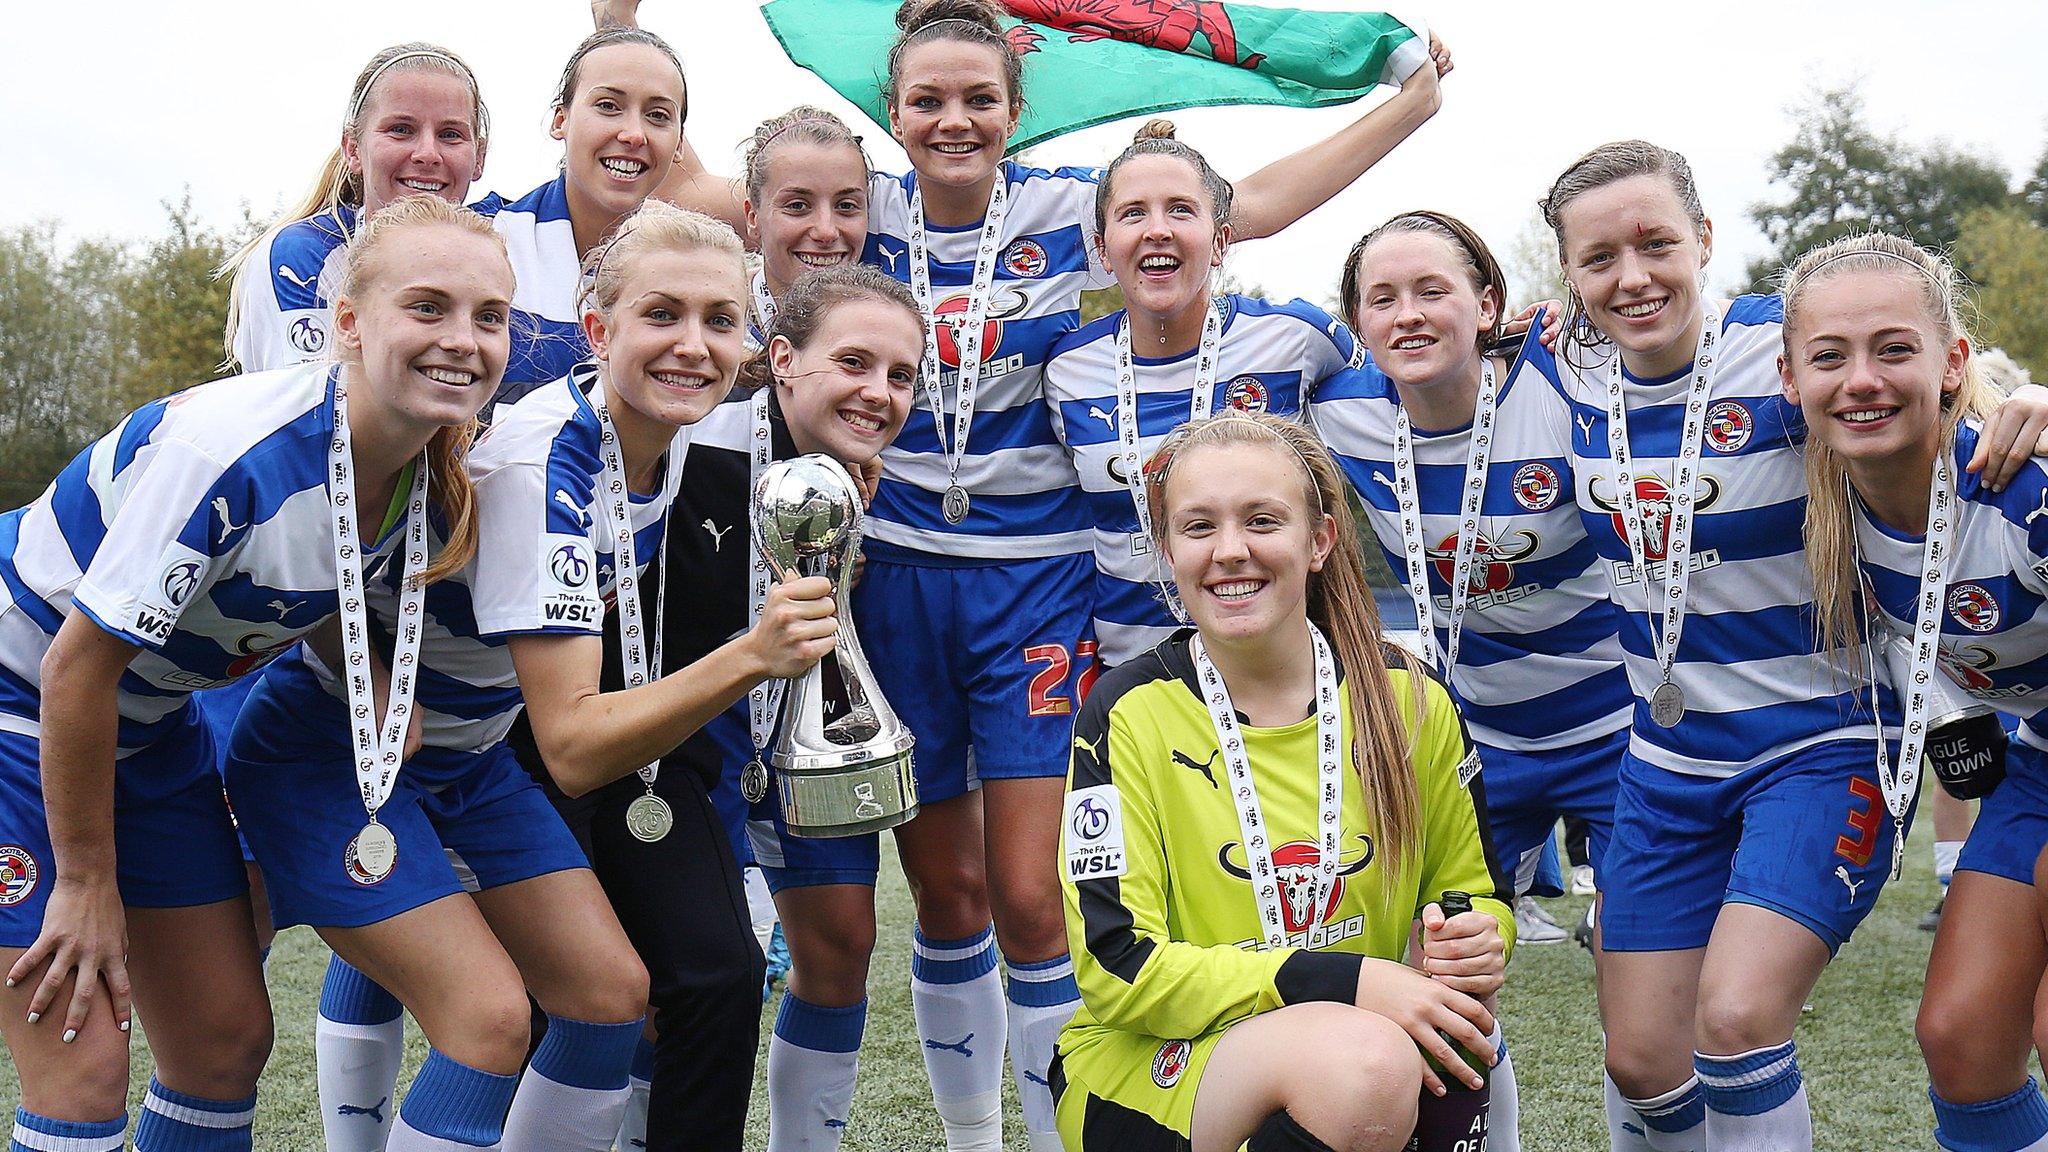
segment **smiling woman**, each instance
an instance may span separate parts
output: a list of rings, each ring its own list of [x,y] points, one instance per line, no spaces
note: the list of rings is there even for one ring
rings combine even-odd
[[[512,276],[502,243],[474,213],[422,196],[381,210],[357,232],[336,289],[337,363],[221,380],[148,404],[75,461],[37,504],[0,517],[0,576],[12,604],[0,659],[0,840],[14,846],[17,883],[0,909],[0,960],[9,964],[0,1025],[23,1085],[15,1142],[96,1152],[123,1147],[131,996],[147,1020],[156,1069],[135,1138],[145,1148],[249,1139],[257,1074],[270,1048],[270,1022],[240,855],[222,798],[212,734],[187,701],[196,688],[221,688],[258,670],[345,615],[367,660],[361,603],[364,573],[385,566],[422,585],[467,564],[477,539],[463,459],[475,418],[506,364]],[[370,715],[373,692],[367,675],[348,686],[348,706]],[[427,521],[439,522],[443,543],[429,564]],[[347,744],[347,709],[336,703],[334,738]],[[359,819],[362,806],[346,768],[339,777]],[[339,876],[341,855],[320,862]],[[375,747],[368,721],[356,730]]]

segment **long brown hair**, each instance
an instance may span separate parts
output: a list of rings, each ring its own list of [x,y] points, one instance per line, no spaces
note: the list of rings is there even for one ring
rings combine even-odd
[[[1419,788],[1409,759],[1426,716],[1425,674],[1407,651],[1383,642],[1381,621],[1363,566],[1359,537],[1340,469],[1312,431],[1302,423],[1265,413],[1229,411],[1183,425],[1169,435],[1145,466],[1148,502],[1157,511],[1152,528],[1155,547],[1163,557],[1168,546],[1167,486],[1175,465],[1193,449],[1232,444],[1261,445],[1299,461],[1304,473],[1303,503],[1333,517],[1336,541],[1320,572],[1310,572],[1307,581],[1307,617],[1327,636],[1346,672],[1345,684],[1354,726],[1352,757],[1363,792],[1366,809],[1384,857],[1383,883],[1390,886],[1403,861],[1420,846],[1422,823]],[[1403,670],[1411,688],[1413,724],[1404,726],[1389,670],[1390,664]]]
[[[1804,446],[1808,498],[1803,529],[1807,561],[1814,586],[1818,642],[1822,651],[1846,650],[1861,639],[1856,606],[1861,600],[1846,471],[1841,459],[1816,432],[1809,431]],[[1896,235],[1875,232],[1841,238],[1805,253],[1783,278],[1784,320],[1781,329],[1787,372],[1795,363],[1792,341],[1807,291],[1816,284],[1850,272],[1886,272],[1913,280],[1944,343],[1969,336],[1962,312],[1964,296],[1959,275],[1946,259]],[[1942,398],[1938,453],[1952,453],[1958,424],[1965,418],[1985,419],[2003,399],[2002,391],[1983,376],[1974,358],[1965,362],[1961,385],[1954,394]]]
[[[475,490],[466,466],[467,453],[478,429],[476,420],[437,429],[427,445],[431,499],[446,522],[445,544],[418,579],[424,585],[459,572],[476,554],[478,536]],[[355,299],[379,271],[378,251],[393,234],[415,226],[448,225],[491,240],[500,256],[511,268],[503,240],[489,221],[466,208],[429,196],[410,196],[386,207],[361,221],[349,245],[336,297]]]
[[[341,206],[360,208],[364,202],[361,178],[350,171],[342,146],[337,143],[308,192],[265,230],[244,243],[215,270],[215,277],[231,277],[229,310],[224,333],[226,364],[235,358],[234,344],[241,325],[241,303],[250,283],[249,263],[257,250],[288,225],[325,213],[336,213]],[[451,51],[426,42],[408,42],[387,47],[373,56],[356,76],[342,130],[343,136],[359,140],[366,129],[374,87],[388,76],[415,71],[438,71],[464,80],[472,96],[472,126],[481,163],[488,142],[489,119],[475,75],[468,65]],[[270,268],[256,270],[257,277],[268,279]],[[341,229],[338,213],[335,228]]]
[[[842,303],[860,300],[874,300],[897,305],[916,320],[922,337],[927,323],[911,291],[900,281],[867,264],[849,264],[805,272],[785,292],[776,309],[776,315],[763,334],[761,348],[740,367],[737,384],[748,390],[773,384],[769,350],[775,337],[782,337],[798,350],[807,349],[828,314]]]

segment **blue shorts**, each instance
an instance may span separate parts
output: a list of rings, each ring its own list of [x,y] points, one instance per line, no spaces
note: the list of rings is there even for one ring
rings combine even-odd
[[[2029,885],[2033,884],[2035,861],[2048,841],[2048,753],[2014,738],[2008,748],[2005,779],[1983,801],[1956,865],[1957,869],[1986,873]]]
[[[130,907],[171,908],[211,904],[246,894],[247,879],[222,792],[209,732],[189,708],[186,720],[155,743],[117,763],[115,774],[115,843],[118,886],[123,902]],[[0,731],[0,947],[27,947],[36,940],[56,874],[41,791],[39,739],[18,733]]]
[[[739,864],[759,866],[772,894],[787,888],[840,884],[874,886],[879,868],[879,836],[875,833],[828,839],[789,836],[782,823],[776,788],[773,783],[760,804],[747,805],[739,790],[739,775],[754,753],[746,723],[747,705],[745,698],[706,725],[705,732],[715,741],[724,759],[724,769],[709,797],[734,841],[734,855]]]
[[[1088,554],[969,567],[930,567],[869,559],[852,601],[863,647],[886,698],[916,737],[915,763],[921,804],[951,799],[990,779],[1063,777],[1067,771],[1073,720],[1084,670],[1092,665],[1094,561]]]
[[[1603,871],[1602,862],[1612,834],[1619,765],[1627,750],[1629,733],[1625,730],[1553,751],[1520,751],[1484,746],[1479,748],[1492,840],[1503,862],[1520,861],[1524,854],[1553,840],[1556,823],[1566,815],[1585,819],[1589,828],[1589,856],[1597,878]],[[1548,896],[1562,895],[1561,887],[1539,882],[1533,894]]]
[[[377,818],[397,837],[397,864],[382,882],[360,883],[344,863],[348,845],[367,822],[347,741],[344,707],[302,675],[266,674],[241,711],[227,757],[227,787],[250,847],[264,873],[275,926],[355,927],[374,923],[464,890],[483,890],[590,864],[570,830],[506,743],[476,754],[428,747],[409,760]]]
[[[225,756],[236,718],[242,705],[254,687],[259,677],[251,674],[219,688],[204,690],[193,694],[191,700],[202,721],[209,730],[216,753],[215,769],[224,781],[225,775]],[[237,838],[244,861],[253,863],[254,859],[237,825]]]
[[[1603,891],[1602,944],[1610,951],[1663,951],[1705,947],[1723,904],[1750,903],[1782,914],[1812,930],[1832,951],[1839,949],[1874,905],[1889,872],[1894,829],[1875,775],[1875,745],[1865,740],[1836,740],[1775,758],[1727,779],[1673,773],[1626,754],[1621,764],[1612,838],[1600,871]]]

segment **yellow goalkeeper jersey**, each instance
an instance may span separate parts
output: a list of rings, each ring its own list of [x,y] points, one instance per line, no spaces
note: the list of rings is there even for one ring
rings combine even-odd
[[[1512,887],[1491,846],[1478,758],[1448,693],[1433,676],[1425,685],[1425,716],[1411,752],[1422,814],[1420,840],[1385,887],[1384,860],[1354,771],[1345,771],[1337,890],[1322,917],[1315,917],[1317,768],[1315,716],[1281,728],[1242,727],[1279,878],[1286,947],[1266,951],[1227,774],[1183,632],[1101,677],[1077,719],[1061,836],[1062,888],[1071,953],[1083,1003],[1059,1043],[1070,1058],[1105,1031],[1169,1038],[1195,1038],[1252,1015],[1304,1000],[1353,1000],[1362,958],[1404,959],[1414,917],[1446,889],[1472,893],[1475,907],[1497,918],[1503,938],[1513,941]],[[1403,720],[1413,731],[1412,691],[1403,670],[1390,672]],[[1348,693],[1341,693],[1344,744],[1354,736]]]

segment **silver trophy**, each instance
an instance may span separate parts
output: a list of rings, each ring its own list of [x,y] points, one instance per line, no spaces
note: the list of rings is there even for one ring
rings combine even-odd
[[[915,817],[918,807],[912,760],[913,737],[883,697],[866,662],[845,605],[861,538],[862,502],[854,481],[842,465],[827,456],[812,454],[766,466],[754,487],[756,542],[777,576],[821,574],[830,577],[841,609],[835,650],[806,672],[786,683],[771,758],[783,820],[791,834],[814,838],[850,836],[893,827]]]

